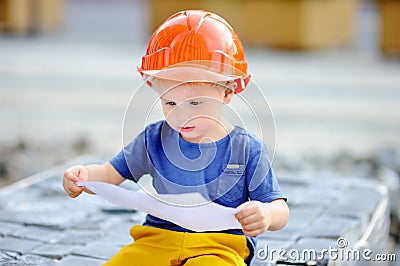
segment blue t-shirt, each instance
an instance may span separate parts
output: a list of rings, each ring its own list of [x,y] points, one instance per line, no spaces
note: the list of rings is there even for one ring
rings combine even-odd
[[[109,161],[124,178],[136,181],[145,174],[150,174],[153,178],[153,185],[158,194],[173,194],[195,192],[199,192],[207,199],[224,206],[235,208],[249,200],[256,200],[262,202],[268,202],[285,197],[281,192],[277,181],[273,173],[268,157],[266,145],[256,137],[244,129],[237,126],[225,137],[215,142],[207,143],[194,143],[188,142],[181,138],[178,132],[174,130],[164,120],[149,125],[129,144],[118,154]],[[190,232],[190,230],[151,215],[147,215],[145,225],[178,231]],[[243,234],[242,230],[228,230],[224,233]]]

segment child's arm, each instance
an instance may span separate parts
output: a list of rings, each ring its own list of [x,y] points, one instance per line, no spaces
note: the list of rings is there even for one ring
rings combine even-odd
[[[289,209],[286,203],[283,199],[278,199],[268,203],[264,203],[257,201],[249,201],[244,203],[237,208],[238,212],[236,215],[236,217],[242,226],[244,234],[252,237],[257,236],[263,233],[268,230],[272,231],[281,229],[286,225],[289,217]]]
[[[68,169],[64,172],[63,181],[63,185],[64,189],[70,197],[74,198],[80,195],[84,191],[91,194],[95,194],[93,192],[84,187],[80,187],[75,184],[75,182],[82,181],[82,182],[91,181],[99,181],[113,184],[118,185],[122,183],[125,179],[121,176],[109,162],[101,165],[96,164],[84,166],[74,166]]]

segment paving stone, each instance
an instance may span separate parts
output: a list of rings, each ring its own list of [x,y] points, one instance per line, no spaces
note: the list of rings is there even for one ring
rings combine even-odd
[[[360,230],[360,224],[359,220],[345,217],[335,217],[328,215],[323,215],[317,219],[305,230],[301,234],[302,238],[305,237],[316,237],[337,239],[340,237],[344,237],[353,244],[356,240],[360,238],[362,233]]]
[[[9,236],[9,235],[22,229],[24,227],[18,224],[12,223],[10,223],[0,222],[0,236],[4,237],[5,236]]]
[[[287,229],[283,228],[283,229],[276,231],[267,231],[260,235],[259,238],[262,239],[270,239],[279,240],[290,241],[294,241],[300,238],[301,234],[300,232],[296,232],[290,231]]]
[[[33,202],[37,199],[40,198],[41,191],[36,189],[26,188],[18,190],[12,193],[7,193],[3,195],[2,196],[3,199],[1,203],[4,210],[15,210],[15,208],[19,208],[24,206],[27,204],[25,203]]]
[[[104,213],[100,212],[92,215],[83,220],[78,222],[70,227],[70,229],[87,230],[107,230],[116,223],[120,222],[121,221],[121,217],[117,215],[112,216],[103,214]]]
[[[41,213],[35,212],[24,213],[24,216],[27,217],[23,220],[25,225],[36,226],[40,226],[52,228],[57,229],[62,229],[67,225],[70,223],[70,219],[76,220],[75,219],[77,218],[70,215],[50,214]]]
[[[24,222],[27,217],[27,215],[18,212],[7,210],[0,210],[0,221],[7,222],[11,223],[24,224]]]
[[[80,266],[100,266],[105,263],[105,260],[96,259],[94,258],[90,258],[78,256],[70,255],[72,256],[68,256],[60,261],[55,265],[60,266],[75,266],[73,265]]]
[[[382,197],[382,194],[379,189],[379,183],[372,180],[359,179],[353,178],[352,181],[353,182],[352,186],[348,188],[348,191],[349,195],[352,191],[353,193],[352,194],[360,199],[368,199],[372,205],[373,203],[379,202]],[[358,182],[363,181],[362,184]]]
[[[10,264],[13,265],[17,265],[24,266],[22,265],[30,266],[34,266],[32,265],[39,266],[44,266],[55,265],[55,263],[52,259],[46,258],[39,256],[28,254],[27,254],[18,258],[17,263],[15,264]]]
[[[44,203],[28,210],[21,212],[24,214],[25,224],[44,226],[52,227],[62,229],[69,228],[71,224],[74,224],[80,221],[84,220],[92,213],[96,211],[95,209],[91,208],[91,205],[79,206],[76,202],[72,202],[69,198],[65,201],[56,201],[51,204]],[[51,201],[51,199],[48,199],[44,201]]]
[[[275,263],[262,260],[256,260],[254,258],[250,264],[250,266],[273,266],[277,265]]]
[[[357,217],[363,213],[373,214],[372,213],[382,198],[382,195],[374,188],[363,187],[357,186],[353,186],[343,191],[343,192],[337,202],[342,205],[346,203],[352,207],[357,211],[354,216]]]
[[[328,208],[326,212],[327,215],[344,217],[357,219],[359,222],[360,230],[358,231],[364,231],[368,225],[369,224],[369,220],[370,214],[367,210],[362,210],[362,206],[354,204],[349,204],[347,201],[346,203],[342,202],[336,202],[336,203]]]
[[[332,191],[327,189],[322,190],[322,189],[314,187],[306,187],[308,188],[301,190],[303,191],[297,191],[301,193],[296,195],[296,199],[295,206],[303,206],[301,207],[314,206],[320,207],[323,206],[328,206],[336,199],[337,195],[336,191]],[[288,195],[289,199],[290,201],[290,195]]]
[[[324,211],[325,210],[321,207],[294,207],[290,209],[290,215],[288,223],[285,227],[286,231],[298,232],[302,231],[302,229],[309,225],[321,215]]]
[[[132,209],[122,208],[124,207],[119,207],[115,205],[113,205],[109,204],[111,205],[106,205],[102,206],[101,210],[105,213],[114,214],[123,214],[127,213],[129,214],[136,213],[136,211]]]
[[[353,218],[357,218],[360,222],[360,230],[364,231],[369,223],[371,215],[373,213],[382,197],[377,191],[372,189],[366,188],[357,188],[351,187],[343,192],[343,193],[334,204],[327,209],[326,213],[335,216],[340,216]]]
[[[11,260],[16,258],[19,257],[19,254],[15,252],[9,251],[1,251],[0,249],[0,262],[3,263],[3,262]]]
[[[326,211],[328,213],[334,215],[344,216],[348,217],[368,219],[370,217],[371,213],[372,210],[367,209],[364,205],[359,203],[357,199],[357,201],[349,201],[347,200],[348,198],[344,199],[340,199],[331,205]]]
[[[38,255],[55,259],[60,259],[72,253],[73,250],[77,248],[77,246],[75,245],[71,245],[51,244],[46,244],[35,247],[30,253],[37,255]]]
[[[32,212],[25,214],[26,219],[24,221],[25,225],[30,225],[43,226],[58,229],[63,229],[68,228],[71,224],[83,219],[87,216],[83,213],[74,215],[74,213],[68,212],[63,213],[57,212],[53,213],[37,212]]]
[[[0,221],[14,223],[29,225],[43,226],[50,227],[58,229],[62,229],[67,228],[72,224],[84,219],[88,214],[83,212],[79,212],[75,213],[72,211],[68,211],[62,212],[60,208],[59,210],[50,211],[42,210],[34,210],[14,211],[6,210],[0,211]]]
[[[34,266],[32,265],[39,266],[46,266],[53,265],[56,263],[51,259],[42,257],[34,255],[29,254],[23,255],[22,256],[17,253],[13,252],[4,252],[0,251],[0,265],[5,266]]]
[[[288,198],[288,203],[290,207],[294,206],[305,207],[321,207],[328,206],[337,198],[339,193],[338,190],[330,190],[328,186],[324,189],[321,189],[321,187],[311,186],[301,186],[290,184],[282,184],[281,188],[283,192]]]
[[[78,197],[73,199],[68,199],[75,205],[75,209],[78,206],[83,208],[87,208],[95,210],[96,212],[101,210],[104,206],[115,206],[115,204],[113,204],[102,198],[96,195],[93,195],[85,193],[86,194],[82,194]]]
[[[43,181],[39,182],[32,185],[31,187],[35,188],[41,191],[41,196],[44,197],[50,197],[54,198],[55,197],[65,197],[66,193],[61,185],[61,179],[59,178],[50,178]]]
[[[58,238],[57,244],[61,244],[84,245],[93,241],[100,239],[104,234],[104,232],[96,230],[74,230],[70,229],[72,230],[67,230],[64,232],[64,236],[59,239]]]
[[[133,240],[129,233],[121,234],[117,234],[113,233],[111,234],[107,234],[102,238],[101,239],[102,241],[106,241],[112,245],[120,248],[133,242]]]
[[[75,249],[72,254],[87,257],[95,258],[99,259],[108,260],[120,250],[120,247],[118,247],[109,243],[105,243],[102,241],[94,241],[83,247],[80,247]]]
[[[68,211],[74,211],[76,215],[81,215],[81,213],[89,213],[93,212],[92,207],[89,203],[81,206],[79,206],[77,201],[73,199],[67,197],[67,195],[60,197],[56,197],[46,198],[42,197],[36,198],[33,201],[27,200],[25,202],[21,202],[18,206],[14,206],[12,209],[15,211],[25,212],[28,211],[33,211],[41,213],[44,212],[52,212],[50,213],[56,212],[64,214]]]
[[[126,222],[118,224],[114,227],[107,231],[104,236],[101,237],[101,241],[105,243],[109,243],[114,246],[120,247],[124,246],[133,242],[133,240],[130,234],[130,231],[131,227],[135,224],[124,221]]]
[[[290,215],[288,223],[284,228],[278,231],[267,231],[260,236],[261,239],[269,239],[292,240],[297,240],[300,236],[300,232],[302,232],[305,227],[313,223],[314,220],[321,215],[322,212],[324,211],[322,207],[321,208],[315,207],[316,208],[308,207],[292,207],[290,210]]]
[[[41,243],[37,241],[28,240],[22,239],[18,239],[6,237],[7,238],[1,238],[0,241],[0,250],[7,251],[13,251],[22,254],[29,252],[34,248],[40,245]]]
[[[20,227],[19,230],[12,233],[9,235],[16,237],[26,239],[35,240],[46,243],[53,243],[57,242],[59,238],[63,236],[63,232],[59,230],[55,230],[50,228],[33,226],[23,226],[25,227]]]

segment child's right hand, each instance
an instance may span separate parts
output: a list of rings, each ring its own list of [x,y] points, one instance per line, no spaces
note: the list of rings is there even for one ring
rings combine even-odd
[[[72,198],[74,198],[78,196],[83,192],[85,188],[77,186],[75,183],[79,181],[84,182],[88,181],[88,175],[89,177],[88,171],[85,166],[74,166],[69,168],[64,172],[63,181],[63,185],[64,189],[68,195]]]

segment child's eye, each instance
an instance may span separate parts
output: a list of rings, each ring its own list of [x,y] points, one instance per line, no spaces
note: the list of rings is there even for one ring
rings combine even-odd
[[[166,101],[165,105],[170,106],[174,106],[177,104],[175,102],[171,101],[167,102]]]
[[[190,103],[188,104],[193,105],[198,105],[202,103],[198,101],[190,101]]]

